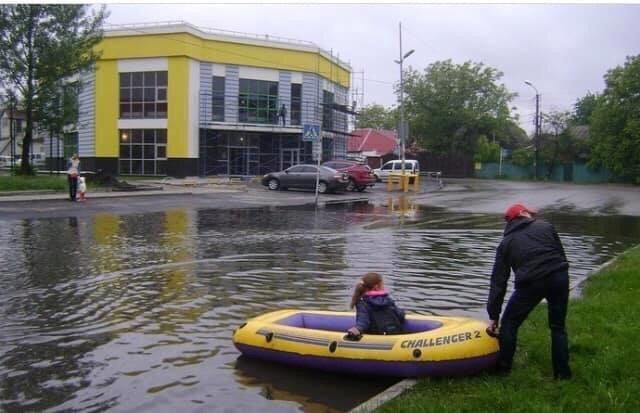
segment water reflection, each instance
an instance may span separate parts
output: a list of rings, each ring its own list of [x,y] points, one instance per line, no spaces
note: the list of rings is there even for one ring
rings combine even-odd
[[[97,214],[91,217],[0,222],[0,264],[4,270],[0,279],[0,408],[10,410],[75,410],[172,411],[176,410],[283,411],[342,411],[354,406],[391,383],[387,380],[367,380],[301,371],[240,359],[230,340],[231,331],[246,318],[277,308],[346,309],[355,279],[368,270],[383,272],[396,299],[409,310],[424,313],[482,315],[494,251],[503,230],[499,215],[453,214],[438,209],[418,209],[400,197],[381,204],[339,205],[322,209],[299,208],[226,210],[177,209],[138,215]],[[549,215],[562,235],[572,266],[573,284],[599,263],[630,245],[640,232],[638,221],[627,217],[580,217],[554,212]]]

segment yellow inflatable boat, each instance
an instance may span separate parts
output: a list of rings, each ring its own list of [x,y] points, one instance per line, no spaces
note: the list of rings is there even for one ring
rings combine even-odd
[[[233,342],[240,352],[247,356],[305,367],[358,374],[406,377],[425,376],[453,376],[473,374],[493,365],[497,359],[498,341],[486,334],[486,322],[464,317],[445,317],[414,315],[407,315],[402,329],[407,333],[399,335],[363,335],[359,341],[350,341],[344,332],[355,324],[355,314],[348,312],[282,310],[272,312],[250,319],[234,331]]]

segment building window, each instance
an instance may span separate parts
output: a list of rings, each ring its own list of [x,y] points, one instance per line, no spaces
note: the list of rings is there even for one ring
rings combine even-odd
[[[240,79],[239,84],[239,94],[238,113],[240,122],[253,123],[277,124],[278,116],[278,82],[249,79]]]
[[[330,130],[334,130],[334,121],[332,104],[334,103],[334,94],[323,89],[323,110],[322,125],[323,129]]]
[[[157,118],[167,118],[168,109],[167,98],[167,71],[153,71],[149,72],[132,72],[120,73],[120,119],[126,119]]]
[[[224,121],[225,101],[225,78],[220,76],[213,76],[212,97],[212,121]]]
[[[301,94],[302,84],[291,83],[291,109],[290,113],[291,119],[291,125],[301,125]]]
[[[166,175],[166,159],[167,131],[164,129],[123,129],[119,130],[120,138],[119,174],[127,175]]]

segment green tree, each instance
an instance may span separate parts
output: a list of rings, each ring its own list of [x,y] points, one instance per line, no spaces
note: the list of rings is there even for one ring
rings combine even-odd
[[[485,135],[481,135],[477,140],[474,158],[474,161],[479,162],[499,162],[500,154],[500,145],[494,142],[490,142]]]
[[[589,125],[591,121],[592,114],[596,107],[598,101],[599,95],[588,92],[584,97],[577,99],[577,100],[574,106],[574,112],[571,121],[574,125]]]
[[[384,106],[377,104],[372,104],[364,107],[360,110],[356,120],[356,128],[368,128],[381,129],[394,130],[397,128],[398,118],[398,112],[396,108],[385,108]]]
[[[520,148],[513,151],[511,155],[512,164],[523,167],[528,167],[534,165],[534,153],[532,147],[523,147],[525,148]]]
[[[640,55],[632,57],[628,57],[624,65],[609,70],[605,76],[606,87],[601,96],[591,117],[590,137],[592,146],[591,155],[591,164],[595,166],[603,165],[617,176],[631,179],[636,183],[640,183],[640,109]]]
[[[544,128],[543,133],[540,138],[539,149],[540,147],[540,159],[547,162],[547,178],[550,179],[554,168],[558,162],[572,162],[575,157],[575,145],[574,140],[568,129],[571,117],[570,111],[551,111],[542,115]]]
[[[468,61],[462,64],[454,64],[449,60],[436,62],[430,65],[421,73],[410,68],[406,71],[404,87],[406,94],[405,104],[411,132],[423,146],[437,153],[460,152],[473,153],[477,138],[481,135],[492,136],[505,128],[511,118],[509,103],[516,95],[509,92],[504,85],[497,83],[503,75],[498,70],[478,63]]]
[[[106,15],[105,7],[93,12],[88,5],[14,4],[12,5],[0,5],[0,84],[3,88],[15,90],[22,104],[26,120],[25,133],[22,150],[21,174],[28,174],[32,172],[29,162],[35,122],[50,120],[57,118],[51,112],[51,98],[62,93],[59,88],[62,81],[89,68],[98,57],[93,47],[102,39],[102,25]]]

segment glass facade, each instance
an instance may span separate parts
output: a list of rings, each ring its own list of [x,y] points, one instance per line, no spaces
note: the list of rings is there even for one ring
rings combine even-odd
[[[330,130],[334,130],[334,112],[331,106],[334,102],[334,94],[323,89],[323,102],[322,121],[322,125],[323,129]]]
[[[167,118],[168,109],[167,96],[167,88],[168,78],[167,71],[151,71],[149,72],[124,72],[119,74],[120,90],[119,104],[120,108],[120,119],[126,119],[159,118]]]
[[[278,171],[295,164],[312,162],[312,146],[310,142],[302,142],[301,136],[297,134],[225,131],[202,129],[200,133],[199,168],[199,175],[259,175],[274,171]]]
[[[240,122],[247,123],[270,124],[277,124],[278,118],[278,82],[250,79],[239,79],[239,86],[238,111],[238,118]]]
[[[164,129],[119,129],[120,141],[119,175],[162,175],[166,174],[166,159],[167,131]]]
[[[212,83],[212,121],[224,121],[225,116],[225,78],[220,76],[213,76]]]
[[[291,125],[301,125],[301,107],[302,101],[301,94],[302,84],[292,83],[291,86],[291,108],[290,113],[291,121]]]

